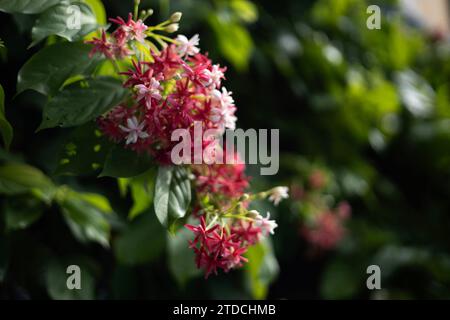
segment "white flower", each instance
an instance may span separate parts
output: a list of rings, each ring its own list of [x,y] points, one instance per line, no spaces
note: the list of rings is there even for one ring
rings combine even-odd
[[[137,94],[137,99],[138,101],[144,99],[145,99],[146,107],[150,110],[152,102],[153,99],[157,100],[161,100],[162,97],[160,92],[161,88],[160,82],[153,78],[152,78],[150,82],[149,86],[148,86],[141,84],[135,86],[135,87]]]
[[[254,224],[258,227],[261,228],[263,235],[267,236],[270,232],[270,234],[274,234],[274,229],[278,227],[277,222],[276,224],[275,220],[270,220],[270,214],[271,213],[267,212],[267,216],[264,218],[259,213],[255,219],[256,223]]]
[[[288,192],[289,191],[288,187],[283,186],[279,186],[279,187],[274,188],[270,191],[271,193],[269,197],[269,200],[273,202],[276,206],[280,203],[282,199],[286,199],[289,197]]]
[[[223,129],[228,128],[234,130],[236,126],[237,117],[234,115],[236,108],[234,105],[234,100],[232,97],[232,92],[227,91],[226,87],[222,87],[222,93],[218,90],[214,90],[211,94],[212,104],[213,106],[211,110],[210,116],[210,120],[214,123],[218,124],[219,127]]]
[[[144,132],[143,130],[145,126],[145,121],[143,121],[140,125],[136,117],[132,116],[134,117],[127,119],[127,127],[125,127],[121,125],[119,126],[121,130],[128,133],[127,137],[126,138],[126,143],[127,145],[133,143],[133,144],[137,142],[139,138],[141,139],[145,139],[149,137],[148,133]]]
[[[218,90],[214,90],[212,94],[214,100],[220,104],[223,109],[225,109],[229,107],[234,105],[234,100],[232,96],[232,92],[227,90],[225,87],[222,87],[222,93]]]
[[[205,84],[205,86],[214,85],[214,89],[220,87],[221,83],[221,79],[225,78],[224,77],[224,73],[221,70],[219,65],[212,65],[212,70],[206,69],[202,72],[209,81]]]
[[[183,35],[178,35],[176,39],[178,43],[178,51],[181,56],[185,56],[186,55],[191,56],[196,54],[200,52],[200,50],[197,46],[199,45],[199,35],[197,34],[190,39]]]

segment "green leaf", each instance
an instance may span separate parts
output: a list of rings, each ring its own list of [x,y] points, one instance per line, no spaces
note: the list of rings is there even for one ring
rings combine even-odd
[[[19,70],[17,92],[20,93],[28,89],[32,89],[45,95],[55,95],[69,77],[80,75],[90,75],[102,59],[97,54],[90,58],[89,54],[91,46],[81,43],[62,42],[46,47],[38,52]]]
[[[230,6],[233,10],[237,16],[245,22],[250,23],[255,22],[258,18],[258,11],[256,6],[253,2],[246,0],[231,0],[230,5]]]
[[[151,169],[154,165],[151,159],[148,155],[144,154],[138,154],[132,150],[126,149],[120,146],[115,146],[109,153],[104,164],[104,168],[100,176],[103,177],[128,178],[137,176]]]
[[[321,294],[324,299],[348,299],[354,297],[358,290],[365,282],[361,275],[365,275],[365,269],[360,268],[355,270],[355,269],[349,261],[345,261],[341,259],[337,259],[330,263],[323,274],[320,289]],[[361,264],[355,264],[359,266]]]
[[[264,299],[267,295],[269,286],[275,279],[279,272],[279,266],[276,258],[274,255],[270,240],[266,238],[259,243],[249,248],[246,255],[249,261],[246,265],[245,269],[250,290],[254,299]]]
[[[4,91],[1,85],[0,86],[0,129],[6,149],[9,149],[9,147],[11,143],[13,135],[13,129],[9,122],[7,120],[5,116]]]
[[[191,201],[191,183],[188,176],[188,172],[185,167],[177,166],[161,166],[159,168],[155,187],[154,206],[155,212],[161,224],[172,231],[178,219],[185,217]]]
[[[35,198],[27,196],[8,198],[4,205],[3,210],[5,215],[6,229],[9,231],[24,229],[28,227],[35,222],[42,216],[44,209],[42,202]]]
[[[113,245],[116,258],[122,264],[131,266],[144,264],[155,260],[162,254],[165,243],[165,234],[164,230],[156,220],[153,214],[148,213],[141,215],[132,222],[117,238]]]
[[[112,78],[98,78],[89,80],[77,82],[67,87],[62,91],[50,100],[44,108],[43,116],[43,120],[38,130],[59,126],[64,127],[70,127],[82,125],[94,119],[108,111],[123,100],[127,92],[122,86],[120,81]]]
[[[184,228],[173,234],[167,234],[168,249],[168,260],[169,270],[180,286],[185,286],[189,279],[199,276],[203,272],[195,265],[195,258],[193,250],[188,247],[188,240],[193,240],[193,233]]]
[[[98,204],[93,205],[92,201],[86,200],[83,194],[79,194],[71,190],[67,190],[62,198],[58,200],[66,221],[72,232],[77,239],[84,243],[91,241],[97,242],[98,243],[105,247],[109,247],[109,238],[110,226],[104,215],[104,211],[100,210]]]
[[[82,39],[82,37],[99,28],[95,15],[88,5],[83,3],[76,2],[72,3],[64,3],[51,7],[38,18],[32,30],[32,47],[44,39],[51,35],[56,35],[66,39],[69,41],[74,41]]]
[[[11,163],[0,166],[0,194],[14,195],[26,193],[35,190],[39,191],[49,196],[55,192],[55,187],[51,180],[40,171],[37,169],[28,165]]]
[[[59,156],[59,162],[55,173],[61,175],[89,175],[102,168],[106,158],[112,147],[112,145],[100,131],[95,122],[90,122],[77,128],[72,132],[64,144]]]
[[[96,17],[97,23],[101,25],[106,25],[107,23],[107,17],[106,13],[105,8],[101,0],[82,0],[82,2],[86,3],[91,9],[94,13]]]
[[[35,14],[42,12],[55,5],[61,1],[59,0],[0,0],[0,10],[9,13]]]
[[[154,170],[151,170],[146,173],[140,176],[133,178],[130,183],[131,193],[133,201],[133,206],[130,211],[128,215],[129,219],[133,219],[144,212],[151,207],[153,201],[154,181],[155,177]]]
[[[92,268],[90,261],[86,259],[82,259],[74,257],[76,258],[64,259],[64,261],[60,261],[53,259],[48,262],[46,267],[45,280],[47,290],[50,297],[56,300],[91,300],[95,298],[95,279],[91,270]],[[80,267],[80,284],[81,288],[70,290],[67,285],[68,279],[73,273],[67,273],[67,269],[70,265],[74,265]]]
[[[219,49],[225,58],[229,60],[237,70],[246,70],[248,66],[249,61],[253,48],[253,41],[248,31],[240,24],[231,20],[225,20],[221,15],[212,14],[208,20],[210,25],[214,31],[217,38]]]

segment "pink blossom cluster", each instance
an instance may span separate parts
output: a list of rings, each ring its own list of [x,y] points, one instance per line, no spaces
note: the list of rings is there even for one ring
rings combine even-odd
[[[101,38],[94,38],[86,43],[92,44],[94,46],[91,52],[91,56],[98,52],[110,59],[122,59],[133,54],[133,52],[130,48],[131,41],[137,41],[143,43],[145,40],[145,31],[149,28],[140,20],[134,21],[131,13],[130,12],[127,23],[123,18],[119,17],[115,19],[110,19],[110,21],[117,24],[118,28],[114,31],[110,37],[106,33],[103,29]]]
[[[217,141],[226,129],[235,129],[236,118],[235,113],[236,109],[232,94],[222,84],[227,69],[211,62],[207,55],[200,52],[198,34],[190,38],[180,35],[175,39],[163,37],[157,39],[160,44],[163,38],[165,44],[161,50],[148,43],[147,37],[152,35],[151,30],[178,21],[182,14],[176,13],[171,19],[155,27],[147,27],[142,20],[134,21],[131,13],[127,21],[120,18],[110,20],[119,27],[109,36],[104,31],[101,37],[88,41],[93,47],[91,54],[101,53],[110,60],[126,59],[132,63],[132,67],[127,71],[119,73],[125,78],[123,86],[131,91],[130,98],[96,120],[103,133],[113,141],[139,153],[148,153],[162,165],[171,164],[171,152],[178,142],[171,139],[174,131],[178,129],[185,129],[192,138],[192,146],[198,144],[194,130],[199,122],[203,132],[209,129],[215,133],[213,137],[204,135],[201,142],[202,149]],[[235,164],[197,164],[189,166],[193,175],[197,202],[194,207],[194,215],[200,220],[198,225],[185,225],[194,235],[194,240],[189,242],[189,247],[195,251],[197,266],[205,271],[206,277],[220,269],[226,272],[243,265],[247,260],[243,255],[250,245],[254,245],[264,237],[272,234],[277,225],[269,216],[263,217],[257,212],[247,210],[249,195],[245,193],[249,185],[249,177],[245,175],[245,165],[235,160]],[[278,187],[267,193],[261,193],[276,204],[287,196],[287,187]],[[146,61],[132,50],[134,41],[149,47]],[[135,54],[141,58],[132,60],[129,56]],[[233,152],[234,159],[238,161],[238,154]]]
[[[244,242],[239,239],[237,239],[234,233],[229,233],[226,228],[222,227],[217,224],[211,227],[206,226],[205,218],[202,216],[200,219],[200,224],[197,226],[187,224],[186,227],[193,232],[195,236],[194,240],[189,242],[190,246],[194,251],[196,255],[196,263],[198,268],[204,269],[206,279],[212,273],[217,274],[217,270],[220,268],[227,272],[233,268],[242,266],[243,262],[249,261],[241,255],[246,252],[247,249]]]
[[[315,247],[325,250],[329,250],[335,248],[345,235],[346,231],[343,223],[350,217],[351,209],[347,202],[341,202],[335,210],[327,210],[315,216],[311,221],[301,228],[301,233],[307,240],[310,243]]]
[[[197,35],[190,39],[180,35],[175,41],[159,51],[149,49],[153,61],[133,61],[133,68],[121,74],[127,77],[123,87],[130,89],[133,99],[127,104],[119,105],[109,113],[99,119],[99,125],[105,134],[116,142],[121,143],[138,152],[148,152],[158,161],[165,164],[170,163],[170,154],[177,142],[170,139],[175,129],[189,129],[193,138],[193,123],[200,122],[203,130],[211,129],[216,130],[218,136],[222,135],[225,129],[234,129],[236,120],[235,113],[236,109],[232,95],[222,84],[227,69],[212,63],[208,56],[200,53],[198,46],[199,40]],[[99,52],[112,59],[119,59],[129,54],[129,41],[145,42],[145,31],[148,27],[141,21],[133,21],[130,15],[128,22],[120,18],[110,20],[119,26],[109,39],[103,33],[103,38],[90,41],[94,46],[92,53]],[[215,140],[211,137],[202,139],[202,148],[206,147]],[[117,52],[126,53],[118,55]]]

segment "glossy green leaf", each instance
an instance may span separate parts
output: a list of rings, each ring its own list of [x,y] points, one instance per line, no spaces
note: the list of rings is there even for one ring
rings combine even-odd
[[[160,166],[158,172],[155,188],[154,205],[155,212],[161,224],[170,230],[172,230],[177,220],[185,217],[191,201],[191,182],[188,176],[188,172],[186,168],[179,166]]]
[[[138,154],[132,150],[126,149],[120,146],[115,146],[109,153],[107,157],[104,165],[104,169],[100,176],[105,177],[128,178],[137,176],[147,171],[152,168],[154,164],[149,156],[145,154]]]
[[[14,13],[33,14],[40,13],[57,4],[62,0],[0,0],[0,10],[9,13]]]
[[[42,216],[44,209],[44,205],[38,199],[26,196],[17,197],[10,198],[4,203],[3,211],[5,215],[6,229],[9,231],[24,229],[28,227],[36,221]]]
[[[90,122],[77,128],[71,133],[62,147],[59,157],[59,162],[55,173],[63,175],[88,175],[94,173],[102,168],[106,158],[112,147],[111,143],[101,132],[95,122]]]
[[[70,127],[82,125],[94,119],[108,111],[123,100],[127,92],[122,86],[120,81],[110,78],[99,78],[95,79],[77,82],[67,87],[62,91],[50,100],[44,108],[43,119],[39,129],[51,128],[56,126],[65,127]]]
[[[113,244],[115,255],[120,263],[131,266],[138,265],[150,262],[158,258],[162,254],[165,244],[165,232],[152,213],[147,211],[147,213],[139,216],[124,230],[122,234],[118,236],[116,240]]]
[[[81,39],[82,37],[99,28],[95,15],[88,5],[83,3],[76,2],[72,3],[64,3],[51,7],[40,16],[32,29],[32,47],[44,39],[51,35],[56,35],[66,39],[69,41],[76,41]]]
[[[33,190],[39,190],[47,194],[54,192],[55,187],[50,179],[37,169],[28,165],[11,163],[0,166],[0,193],[11,195],[26,193]]]
[[[97,23],[101,25],[106,25],[107,23],[107,17],[106,13],[105,8],[101,0],[82,0],[82,2],[86,3],[91,9],[94,13],[96,17]]]
[[[46,47],[38,52],[29,60],[25,64],[21,69],[18,76],[17,92],[20,93],[28,89],[32,89],[46,95],[55,95],[66,81],[69,77],[80,75],[90,75],[102,59],[96,55],[91,58],[88,56],[92,46],[81,43],[62,42]]]
[[[188,247],[188,240],[193,240],[193,233],[185,228],[183,228],[174,234],[168,234],[167,237],[168,262],[169,270],[180,286],[185,286],[189,280],[202,274],[202,270],[196,267],[195,260],[195,256],[193,250]]]
[[[110,226],[104,215],[104,211],[100,210],[98,205],[95,205],[90,201],[84,198],[83,195],[69,190],[62,198],[58,201],[64,215],[64,217],[74,236],[81,242],[86,243],[93,241],[98,243],[105,247],[109,247],[109,240]]]
[[[128,215],[129,219],[133,219],[139,215],[143,213],[151,207],[153,201],[154,183],[155,177],[154,170],[150,170],[150,171],[140,176],[136,177],[132,179],[130,184],[131,194],[133,201],[133,205]]]
[[[254,299],[264,299],[267,295],[269,286],[276,278],[279,272],[279,266],[276,258],[273,252],[272,245],[269,239],[265,239],[257,244],[250,247],[245,255],[249,260],[245,267],[249,288]]]
[[[7,120],[5,116],[5,102],[4,104],[5,99],[4,92],[2,87],[0,84],[0,130],[6,149],[9,149],[9,147],[11,143],[13,135],[13,129],[9,122]]]

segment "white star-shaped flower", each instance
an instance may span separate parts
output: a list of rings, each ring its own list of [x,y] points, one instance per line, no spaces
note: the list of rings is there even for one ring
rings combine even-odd
[[[143,130],[145,126],[145,121],[143,121],[140,125],[135,115],[131,118],[127,119],[127,127],[121,125],[119,126],[121,130],[128,133],[126,137],[126,144],[132,144],[136,143],[139,139],[145,139],[149,137],[148,133],[144,131]]]

